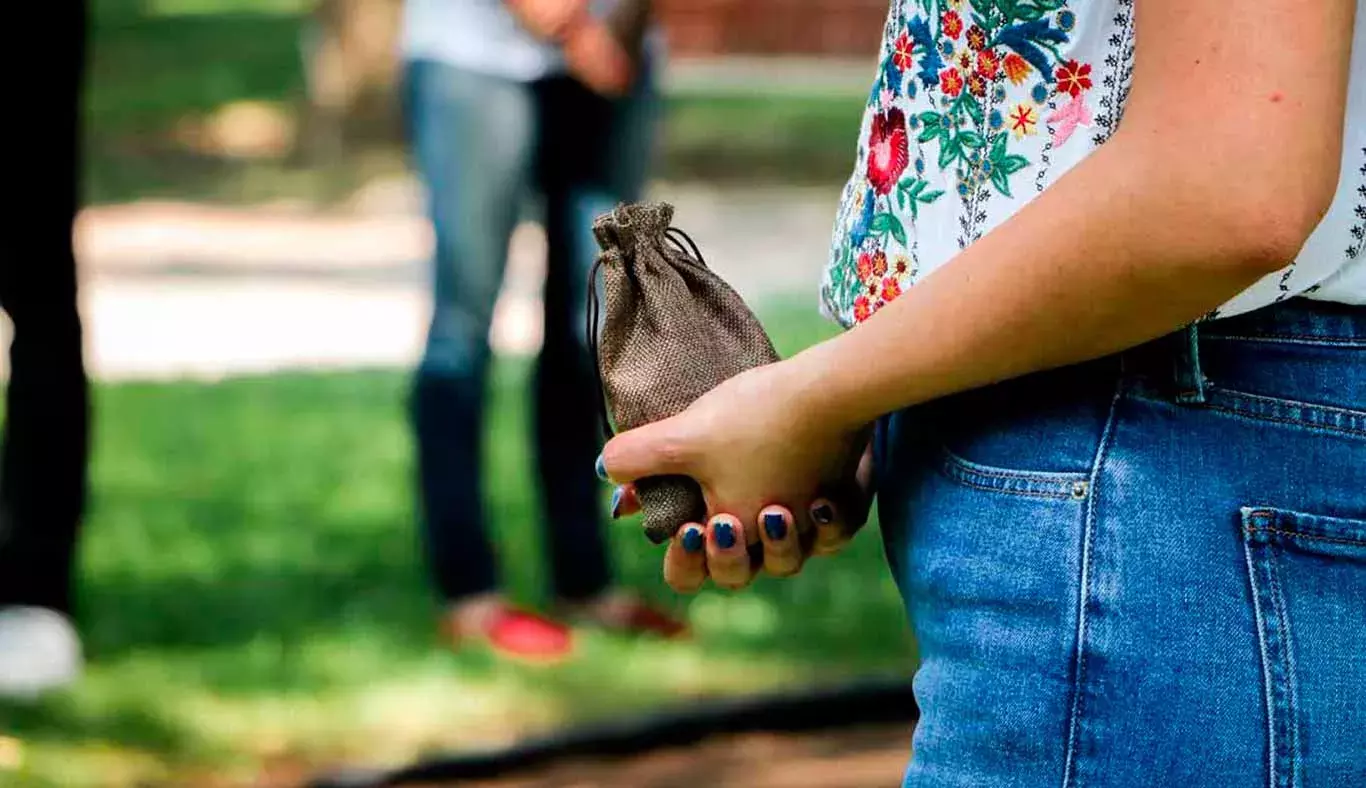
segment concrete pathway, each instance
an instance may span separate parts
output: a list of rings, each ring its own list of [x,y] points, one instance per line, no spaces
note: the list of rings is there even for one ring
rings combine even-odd
[[[429,308],[425,285],[430,231],[420,212],[420,192],[410,179],[398,179],[363,189],[345,210],[324,214],[286,205],[236,209],[153,202],[89,209],[81,215],[76,234],[84,281],[83,300],[91,373],[99,379],[213,378],[288,369],[411,365],[419,352]],[[709,262],[754,303],[778,296],[809,297],[813,305],[837,194],[836,189],[712,189],[691,185],[658,184],[651,195],[676,203],[678,224],[688,230],[707,255]],[[504,295],[498,305],[491,339],[502,353],[532,353],[540,342],[539,292],[546,243],[538,227],[526,223],[514,234]]]

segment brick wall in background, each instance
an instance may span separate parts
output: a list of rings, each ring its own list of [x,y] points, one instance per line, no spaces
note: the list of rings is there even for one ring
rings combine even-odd
[[[813,55],[869,57],[876,50],[888,8],[888,0],[658,0],[658,11],[669,36],[671,53],[681,57],[717,55]]]

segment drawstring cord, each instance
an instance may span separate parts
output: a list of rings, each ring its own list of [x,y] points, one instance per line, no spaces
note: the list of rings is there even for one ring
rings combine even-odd
[[[598,416],[605,436],[609,438],[615,435],[608,411],[600,364],[600,333],[601,305],[597,287],[598,276],[606,254],[598,255],[590,269],[588,280],[587,324],[585,336],[593,369],[593,379],[595,387]],[[665,229],[665,236],[678,251],[689,261],[706,268],[706,263],[696,243],[683,231],[674,227]]]

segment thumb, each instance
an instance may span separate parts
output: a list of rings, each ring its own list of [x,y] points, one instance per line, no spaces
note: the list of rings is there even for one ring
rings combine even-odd
[[[641,478],[670,475],[688,475],[692,464],[688,445],[674,417],[649,424],[618,435],[607,443],[602,453],[602,464],[610,480],[619,484],[633,482]]]

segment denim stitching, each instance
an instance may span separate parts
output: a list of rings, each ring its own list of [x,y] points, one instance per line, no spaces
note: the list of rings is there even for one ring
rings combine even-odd
[[[1295,531],[1291,531],[1275,528],[1265,528],[1249,527],[1245,529],[1248,533],[1271,533],[1297,539],[1304,539],[1356,546],[1366,547],[1366,540],[1313,535]]]
[[[1073,490],[1076,483],[1087,480],[1085,474],[1019,472],[980,465],[960,457],[947,448],[940,446],[940,470],[951,479],[968,486],[983,490],[1050,499],[1061,499],[1076,500]]]
[[[1202,333],[1201,339],[1209,339],[1277,344],[1288,344],[1334,348],[1366,348],[1366,339],[1317,337],[1308,335],[1271,335],[1255,336],[1220,334],[1208,334]]]
[[[1352,410],[1324,405],[1318,405],[1219,388],[1212,389],[1213,399],[1207,403],[1207,407],[1235,416],[1360,436],[1366,436],[1366,412]],[[1314,414],[1316,418],[1306,418],[1298,414]],[[1239,407],[1236,403],[1243,403],[1248,407]],[[1355,426],[1359,420],[1363,426]],[[1218,399],[1226,400],[1222,404]]]
[[[1295,672],[1290,628],[1280,574],[1280,566],[1273,553],[1268,553],[1266,560],[1267,575],[1270,586],[1270,593],[1276,614],[1280,648],[1280,659],[1284,673],[1284,688],[1278,703],[1282,715],[1281,720],[1285,735],[1281,751],[1277,753],[1277,758],[1286,765],[1288,773],[1283,775],[1282,781],[1291,788],[1299,788],[1298,769],[1299,733],[1297,723],[1297,682]]]
[[[1273,694],[1273,681],[1270,670],[1271,662],[1262,608],[1261,590],[1257,581],[1257,568],[1252,553],[1252,543],[1244,538],[1243,543],[1253,610],[1261,662],[1262,674],[1264,685],[1264,699],[1266,716],[1268,788],[1276,788],[1277,771],[1274,754],[1277,746]]]
[[[1090,601],[1090,560],[1095,528],[1099,475],[1112,441],[1118,408],[1125,389],[1125,382],[1122,375],[1118,380],[1090,473],[1087,506],[1084,521],[1079,587],[1077,635],[1074,663],[1075,672],[1072,701],[1068,722],[1068,737],[1066,745],[1062,788],[1072,788],[1077,785],[1075,771],[1080,723],[1083,710],[1083,689],[1085,678],[1085,665],[1087,622],[1086,612]]]

